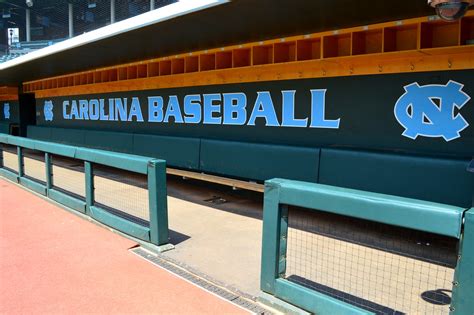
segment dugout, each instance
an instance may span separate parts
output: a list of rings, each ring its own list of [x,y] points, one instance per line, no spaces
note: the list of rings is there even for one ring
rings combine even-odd
[[[21,105],[37,118],[21,124],[30,138],[163,158],[178,173],[188,171],[260,183],[271,178],[278,177],[340,186],[465,206],[472,203],[473,179],[465,170],[474,153],[474,134],[469,125],[474,109],[470,105],[473,19],[471,10],[461,21],[449,23],[425,15],[431,11],[425,5],[400,2],[395,13],[382,6],[345,4],[341,12],[336,5],[296,2],[289,6],[283,2],[274,5],[254,4],[250,1],[235,1],[138,28],[123,30],[100,40],[94,40],[2,69],[2,84],[19,84],[23,95],[35,95]],[[432,85],[432,97],[441,100],[442,87],[450,84],[447,95],[453,123],[439,117],[440,130],[430,129],[431,117],[417,106],[410,106],[410,97],[428,92]],[[243,15],[248,17],[247,23],[229,23]],[[351,18],[343,12],[362,13]],[[318,12],[326,12],[325,19],[320,18]],[[11,101],[12,113],[17,104]]]
[[[169,173],[263,192],[263,182],[273,178],[282,178],[438,203],[464,209],[472,208],[474,196],[474,174],[468,170],[474,156],[473,101],[474,12],[470,10],[460,21],[448,23],[438,19],[424,1],[400,1],[393,7],[371,1],[314,1],[261,1],[239,0],[227,3],[218,1],[201,10],[156,21],[150,12],[146,23],[115,32],[114,25],[108,26],[112,35],[85,41],[45,55],[11,64],[2,69],[0,81],[10,95],[0,99],[3,106],[9,104],[12,119],[8,128],[2,126],[3,133],[11,133],[15,124],[19,126],[18,133],[32,139],[166,159]],[[19,86],[19,97],[11,88]]]

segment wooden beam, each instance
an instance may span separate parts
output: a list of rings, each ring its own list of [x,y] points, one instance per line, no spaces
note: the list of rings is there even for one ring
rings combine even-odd
[[[18,94],[7,94],[3,95],[0,95],[0,101],[17,101],[18,99]]]
[[[247,190],[259,192],[264,193],[264,185],[256,183],[239,180],[232,179],[224,177],[189,171],[180,170],[171,168],[167,168],[167,174],[172,175],[204,181],[218,184],[242,189]]]

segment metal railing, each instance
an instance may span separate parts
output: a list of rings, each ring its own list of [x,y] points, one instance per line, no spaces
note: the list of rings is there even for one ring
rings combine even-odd
[[[65,145],[0,134],[0,175],[19,183],[36,192],[87,215],[100,222],[135,237],[158,246],[163,250],[172,248],[169,242],[166,175],[166,162],[162,160],[132,155]]]
[[[272,179],[265,183],[261,278],[261,290],[289,303],[311,312],[321,314],[474,314],[474,303],[472,296],[474,284],[474,208],[468,209],[430,202],[318,184],[278,179]]]

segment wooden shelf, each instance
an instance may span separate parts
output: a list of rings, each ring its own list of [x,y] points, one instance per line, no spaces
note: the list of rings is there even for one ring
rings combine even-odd
[[[202,54],[204,55],[200,55],[200,71],[204,71],[215,70],[216,65],[215,62],[215,54]]]
[[[383,30],[366,30],[368,31],[354,32],[352,35],[352,55],[361,55],[366,54],[381,53],[383,49]]]
[[[225,51],[221,52],[216,52],[216,69],[223,69],[232,68],[232,66],[233,62],[232,51]]]
[[[259,46],[255,46],[253,47],[252,58],[252,64],[255,65],[260,65],[269,64],[273,63],[273,45],[263,45]]]
[[[118,79],[121,80],[127,80],[127,69],[126,67],[122,67],[118,69]]]
[[[148,65],[146,64],[140,64],[138,65],[137,66],[137,78],[146,78],[148,74]]]
[[[251,49],[247,48],[243,48],[241,49],[235,49],[233,52],[233,68],[250,66],[251,64]]]
[[[461,27],[460,34],[460,45],[474,45],[474,16],[470,16],[462,19],[460,23],[460,29]]]
[[[445,48],[452,48],[459,52],[463,52],[461,47],[474,44],[474,11],[470,10],[459,22],[447,22],[431,17],[424,17],[350,28],[341,30],[302,35],[218,48],[197,52],[191,52],[175,56],[170,56],[122,65],[29,82],[23,84],[24,91],[34,92],[39,90],[52,89],[83,85],[181,74],[208,71],[227,71],[238,68],[314,60],[332,59],[373,55],[382,60],[384,55],[391,59],[394,53],[417,53],[422,52],[429,55],[446,53]],[[247,71],[250,69],[243,69],[239,71]]]
[[[439,21],[434,22],[429,22],[421,23],[420,36],[420,49],[429,48],[445,47],[456,46],[459,44],[460,32],[460,25],[459,21],[450,23],[446,23]]]
[[[127,78],[128,80],[132,79],[136,79],[137,77],[137,66],[135,65],[136,66],[131,66],[127,67]]]
[[[318,38],[317,39],[313,39],[301,40],[297,41],[297,59],[298,61],[307,60],[320,59],[321,57],[321,40],[322,39]]]
[[[148,64],[148,76],[151,77],[159,76],[160,72],[159,71],[160,67],[159,66],[159,62],[152,62]]]
[[[171,75],[171,61],[169,60],[164,60],[160,62],[159,66],[160,76],[169,75]]]
[[[110,80],[109,75],[109,71],[107,70],[103,70],[105,71],[100,71],[100,77],[101,77],[100,81],[103,82],[109,82]],[[78,81],[80,82],[80,77],[79,75]],[[80,85],[80,83],[76,84],[74,85]]]
[[[351,41],[352,37],[350,32],[346,34],[341,34],[323,37],[323,58],[331,58],[336,57],[351,56]]]
[[[296,43],[297,42],[293,41],[292,42],[276,43],[274,45],[274,63],[289,62],[296,61]]]
[[[199,57],[197,56],[190,56],[185,58],[185,72],[188,73],[195,72],[199,71]]]
[[[94,71],[94,83],[99,83],[103,82],[100,80],[102,80],[101,73],[100,71],[96,71],[95,73]],[[74,76],[73,79],[72,85],[77,85],[75,84],[76,82]]]
[[[176,58],[171,60],[171,74],[180,74],[184,73],[184,58]]]
[[[413,24],[411,25],[405,25],[390,27],[384,29],[384,52],[390,52],[410,50],[414,50],[418,48],[418,34],[419,24]]]

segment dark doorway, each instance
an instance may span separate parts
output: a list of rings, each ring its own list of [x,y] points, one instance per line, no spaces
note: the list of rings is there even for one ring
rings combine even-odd
[[[34,94],[30,93],[25,94],[19,94],[19,128],[14,132],[19,133],[17,135],[25,137],[27,136],[27,125],[36,125],[36,104]]]

